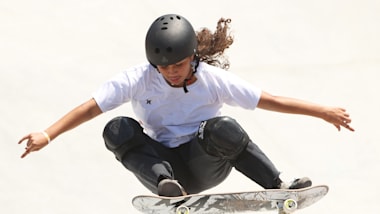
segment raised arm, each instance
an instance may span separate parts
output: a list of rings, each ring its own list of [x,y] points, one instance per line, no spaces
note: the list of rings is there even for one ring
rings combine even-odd
[[[306,115],[315,117],[323,119],[328,122],[334,125],[340,132],[341,126],[351,131],[355,130],[350,126],[351,120],[350,115],[349,115],[344,108],[336,107],[325,106],[309,102],[302,100],[292,98],[279,96],[275,96],[263,91],[258,104],[258,108],[273,111],[285,113],[298,114]]]
[[[43,132],[37,132],[31,133],[23,137],[18,143],[20,144],[25,141],[27,142],[26,149],[24,153],[22,154],[21,158],[23,158],[29,154],[30,152],[37,151],[41,149],[46,146],[49,142],[57,137],[61,134],[69,130],[74,128],[83,123],[101,114],[102,112],[98,106],[94,99],[91,99],[86,102],[82,104],[75,108],[60,119],[48,128]]]

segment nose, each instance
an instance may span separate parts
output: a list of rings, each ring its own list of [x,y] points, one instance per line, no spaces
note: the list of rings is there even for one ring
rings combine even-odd
[[[165,69],[167,73],[172,74],[173,74],[177,73],[177,69],[176,69],[175,65],[168,65]]]

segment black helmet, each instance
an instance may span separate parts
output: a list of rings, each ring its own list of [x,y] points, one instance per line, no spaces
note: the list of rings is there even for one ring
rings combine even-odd
[[[168,65],[176,63],[189,56],[196,53],[197,45],[197,40],[195,32],[191,24],[183,17],[179,15],[173,14],[168,14],[160,17],[155,20],[150,27],[147,33],[145,43],[146,55],[149,62],[154,65]]]

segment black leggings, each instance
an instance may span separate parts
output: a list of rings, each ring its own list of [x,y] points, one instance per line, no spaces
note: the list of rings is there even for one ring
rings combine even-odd
[[[169,178],[178,180],[179,182],[189,194],[200,192],[215,186],[219,184],[228,176],[232,169],[230,162],[207,154],[195,139],[176,148],[168,148],[163,146],[159,143],[145,136],[145,145],[137,147],[128,152],[123,158],[122,163],[126,168],[133,172],[142,183],[145,186],[152,192],[157,194],[157,182],[163,178]]]
[[[251,140],[241,154],[232,160],[208,154],[198,141],[197,136],[191,141],[174,148],[168,148],[157,142],[142,132],[140,127],[137,122],[130,118],[121,118],[124,122],[116,126],[121,131],[126,128],[133,126],[136,131],[141,133],[132,136],[127,143],[132,146],[124,150],[122,156],[117,155],[120,162],[138,178],[142,184],[152,192],[157,194],[157,186],[159,181],[164,178],[176,179],[184,188],[187,193],[191,194],[200,192],[216,186],[226,179],[233,167],[266,189],[278,187],[280,181],[278,177],[279,173],[272,163],[262,151]],[[106,141],[118,141],[121,139],[111,138],[107,139],[110,134],[106,125],[104,133],[106,145],[115,143]],[[120,137],[120,132],[115,131],[115,127],[111,127],[113,133]],[[112,150],[108,145],[108,149]]]

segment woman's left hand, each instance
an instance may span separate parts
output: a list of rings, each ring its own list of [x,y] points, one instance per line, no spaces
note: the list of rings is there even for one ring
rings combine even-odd
[[[351,131],[356,131],[350,126],[351,120],[350,116],[346,111],[346,109],[338,107],[329,107],[324,111],[325,113],[323,119],[330,123],[332,123],[340,132],[341,128],[342,127],[343,127]]]

